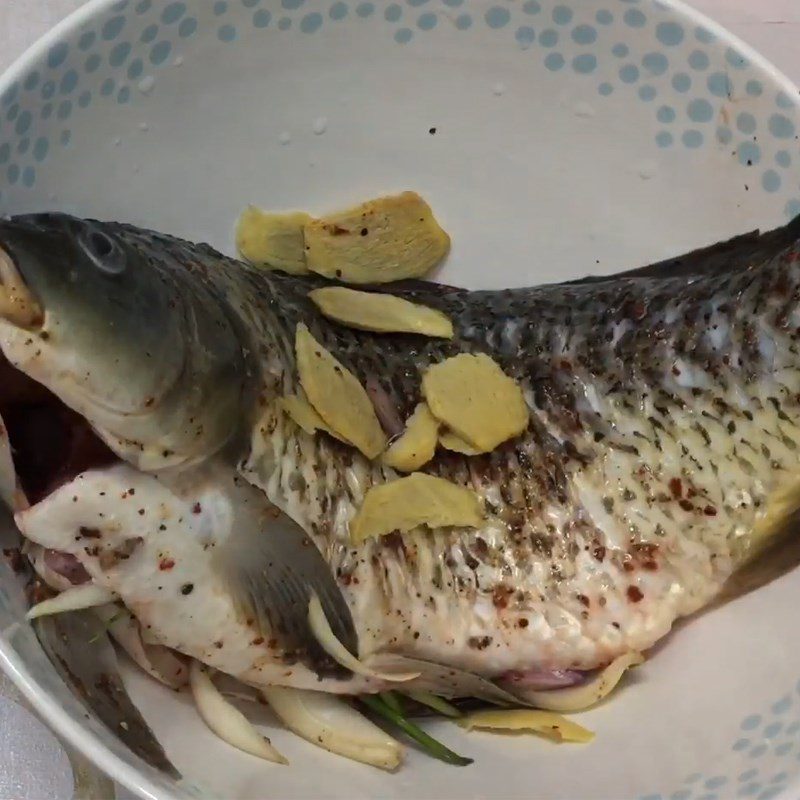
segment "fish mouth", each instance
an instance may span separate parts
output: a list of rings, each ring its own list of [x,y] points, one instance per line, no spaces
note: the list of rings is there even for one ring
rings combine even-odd
[[[52,392],[10,364],[6,358],[0,355],[0,414],[10,443],[12,459],[17,482],[28,503],[36,504],[84,471],[116,463],[120,460],[97,435],[85,418],[68,407]]]
[[[42,326],[44,319],[44,311],[41,305],[27,286],[21,274],[9,252],[0,243],[0,317],[18,327],[28,330],[36,330]]]

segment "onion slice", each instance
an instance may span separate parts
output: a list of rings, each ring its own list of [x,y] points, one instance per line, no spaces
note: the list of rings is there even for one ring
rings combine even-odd
[[[312,632],[322,648],[338,663],[356,674],[381,681],[402,682],[413,680],[420,676],[419,672],[414,673],[410,672],[387,673],[374,670],[352,655],[336,637],[327,619],[317,594],[312,592],[308,610],[308,621]]]
[[[33,606],[26,614],[26,619],[32,620],[43,616],[84,609],[109,603],[116,599],[116,595],[104,587],[90,583],[69,588],[52,598],[43,601]]]
[[[109,634],[138,666],[161,683],[174,689],[179,689],[189,682],[189,671],[186,661],[169,648],[163,645],[145,643],[142,638],[140,623],[126,608],[121,608],[117,605],[111,604],[98,607],[93,611],[107,626]]]
[[[200,716],[213,732],[233,747],[266,760],[286,765],[288,762],[237,708],[224,698],[214,685],[202,664],[195,660],[190,667],[190,683],[194,700]]]
[[[557,742],[574,742],[583,743],[591,741],[594,737],[594,733],[558,714],[532,709],[493,709],[474,712],[456,720],[457,724],[469,731],[474,729],[506,731],[529,731],[541,734]]]
[[[274,686],[261,689],[263,694],[278,717],[295,733],[315,745],[342,756],[389,771],[396,769],[401,762],[403,754],[401,745],[348,704],[332,695],[315,691]]]
[[[628,652],[616,658],[592,679],[583,684],[574,687],[541,691],[518,691],[520,697],[534,707],[562,713],[577,712],[591,707],[607,696],[617,685],[626,671],[630,668],[643,663],[644,657],[639,652]]]

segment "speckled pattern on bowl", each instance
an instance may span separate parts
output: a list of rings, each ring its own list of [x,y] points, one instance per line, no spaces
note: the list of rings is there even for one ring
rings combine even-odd
[[[427,196],[455,241],[441,280],[471,286],[523,285],[630,267],[760,226],[777,225],[800,212],[800,119],[797,90],[773,67],[713,23],[677,2],[631,0],[200,0],[98,0],[81,9],[20,60],[0,83],[0,212],[52,209],[143,224],[231,250],[233,221],[245,203],[321,211],[383,192],[412,187]],[[729,797],[794,798],[800,795],[800,642],[792,626],[800,578],[791,574],[763,590],[682,627],[614,700],[582,716],[599,736],[589,747],[559,747],[535,739],[464,734],[443,722],[433,724],[437,734],[477,760],[461,771],[415,755],[395,777],[331,756],[277,730],[270,733],[293,761],[288,769],[265,764],[226,747],[205,730],[188,701],[128,670],[130,689],[186,779],[175,784],[142,765],[85,714],[54,674],[25,623],[19,586],[5,573],[0,584],[0,661],[50,722],[119,781],[149,797],[499,797],[655,800],[722,800]],[[275,730],[275,721],[259,709],[259,720]]]

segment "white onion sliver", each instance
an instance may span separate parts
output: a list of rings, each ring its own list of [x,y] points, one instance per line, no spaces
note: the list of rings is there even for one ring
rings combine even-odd
[[[335,636],[326,617],[320,601],[316,593],[312,593],[308,610],[308,621],[312,632],[322,648],[341,665],[356,674],[382,681],[399,682],[409,681],[419,677],[420,672],[391,673],[379,672],[369,667],[350,653]]]
[[[542,691],[531,691],[519,692],[520,696],[534,707],[556,712],[564,713],[581,711],[595,704],[604,698],[616,687],[626,670],[643,662],[643,656],[637,652],[628,652],[615,659],[594,678],[584,684],[575,687]]]
[[[288,762],[236,707],[224,698],[214,685],[211,679],[200,662],[194,660],[190,669],[190,682],[194,700],[200,716],[212,731],[222,739],[238,749],[269,761],[284,764]]]
[[[56,596],[38,603],[27,612],[26,619],[31,620],[43,616],[84,609],[112,602],[117,597],[114,593],[104,587],[93,584],[84,584],[67,589]]]
[[[95,613],[107,626],[111,636],[138,666],[158,681],[171,688],[178,689],[186,685],[189,680],[189,672],[187,664],[170,649],[162,645],[145,643],[142,638],[140,626],[137,619],[125,608],[111,604],[96,608]]]
[[[261,689],[263,694],[278,717],[294,732],[313,744],[345,757],[387,770],[395,770],[401,762],[403,753],[401,745],[345,702],[335,696],[320,692],[273,686]]]

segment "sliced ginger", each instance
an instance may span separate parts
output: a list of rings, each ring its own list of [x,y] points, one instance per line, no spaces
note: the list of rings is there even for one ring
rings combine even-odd
[[[473,491],[441,478],[416,472],[408,476],[383,484],[371,487],[367,492],[361,507],[350,524],[350,537],[355,544],[371,537],[378,537],[394,531],[406,532],[423,525],[433,528],[449,526],[477,527],[481,525],[483,516],[480,500]]]
[[[309,296],[326,317],[353,328],[377,332],[399,332],[414,333],[434,337],[453,338],[452,322],[440,311],[390,295],[355,290],[344,287],[324,287],[310,292]]]
[[[427,368],[422,380],[422,391],[432,413],[457,437],[481,453],[490,451],[503,442],[523,432],[528,424],[529,412],[521,389],[514,380],[507,376],[496,362],[487,355],[463,353]],[[455,440],[445,438],[446,442],[455,445]]]
[[[487,709],[470,713],[456,721],[458,725],[469,731],[474,729],[498,731],[528,731],[538,733],[558,742],[568,742],[585,743],[594,740],[594,733],[556,713],[532,709]]]
[[[450,237],[437,223],[428,204],[414,191],[373,199],[353,208],[316,219],[303,212],[269,213],[252,206],[248,207],[239,218],[236,236],[238,251],[244,259],[257,266],[298,274],[313,272],[348,283],[382,283],[425,275],[444,259],[450,248]],[[449,334],[431,333],[427,335],[452,336],[452,329]],[[437,330],[443,330],[440,319]]]
[[[399,195],[384,197],[369,201],[350,209],[308,222],[304,229],[306,260],[309,269],[330,278],[337,278],[347,283],[373,284],[423,276],[432,270],[450,251],[450,238],[436,221],[428,204],[415,192],[405,192]]]
[[[391,445],[383,455],[382,460],[386,465],[403,472],[413,472],[421,467],[433,458],[436,449],[439,426],[439,422],[431,414],[425,402],[418,404],[412,416],[408,419],[404,433],[395,441]]]
[[[339,437],[351,443],[370,459],[376,458],[386,447],[386,437],[380,425],[369,397],[357,378],[330,353],[316,341],[304,324],[298,324],[295,345],[297,366],[302,387],[310,403],[322,419]]]
[[[289,417],[303,430],[311,436],[318,431],[323,431],[343,441],[347,441],[330,428],[309,402],[304,392],[300,388],[297,393],[281,398],[279,402],[280,406]]]
[[[244,211],[239,220],[236,233],[236,242],[238,251],[243,258],[254,265],[266,268],[277,269],[293,274],[305,274],[309,271],[306,265],[305,256],[304,227],[312,218],[304,212],[295,212],[274,214],[265,212],[251,205]]]
[[[448,450],[470,456],[482,454],[480,450],[451,431],[445,430],[439,434],[439,444],[444,448]]]

